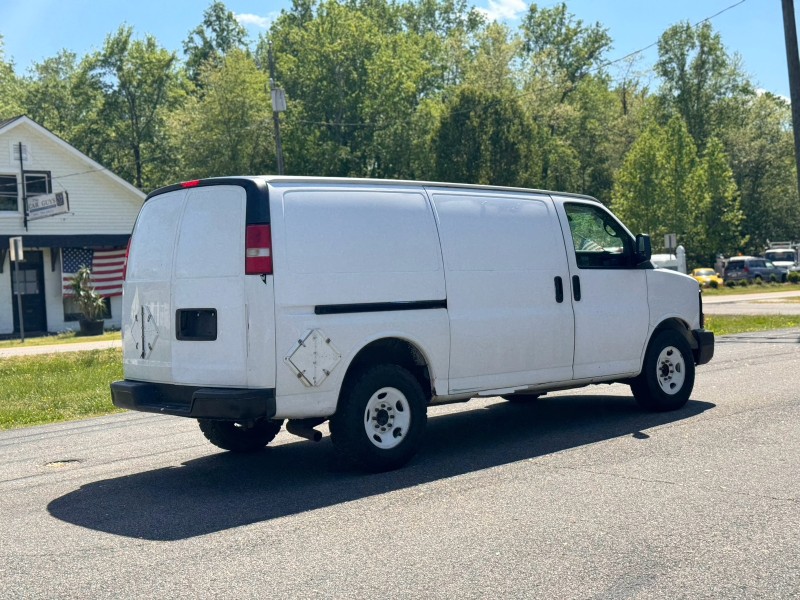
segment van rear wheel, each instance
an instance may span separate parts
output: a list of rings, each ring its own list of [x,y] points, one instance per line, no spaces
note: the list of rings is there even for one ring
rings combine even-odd
[[[686,404],[693,389],[695,370],[694,358],[689,345],[685,338],[675,330],[668,329],[660,332],[652,339],[645,355],[642,373],[629,384],[639,405],[648,410],[659,412],[677,410]]]
[[[330,419],[331,438],[337,452],[346,459],[367,471],[376,472],[388,471],[401,467],[411,459],[420,447],[427,420],[427,405],[426,398],[418,381],[408,370],[398,365],[386,364],[370,368],[356,375],[343,390],[336,413]]]
[[[198,424],[205,437],[214,445],[225,450],[240,453],[251,453],[262,449],[276,437],[282,426],[282,421],[260,420],[249,426],[236,422],[199,419]]]

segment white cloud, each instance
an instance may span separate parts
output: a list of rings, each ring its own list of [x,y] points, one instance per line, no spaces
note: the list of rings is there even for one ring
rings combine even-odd
[[[494,21],[513,20],[519,18],[520,15],[527,10],[528,4],[523,0],[488,0],[488,8],[478,8],[477,10],[485,15],[488,21]]]
[[[243,26],[254,26],[261,29],[268,29],[275,18],[271,15],[266,17],[253,14],[243,13],[241,14],[234,14],[235,19]]]

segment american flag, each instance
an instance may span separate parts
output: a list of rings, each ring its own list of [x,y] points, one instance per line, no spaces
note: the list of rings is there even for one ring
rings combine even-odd
[[[123,273],[126,249],[106,250],[94,250],[82,248],[62,248],[62,279],[64,296],[71,296],[70,280],[81,267],[85,266],[91,269],[91,279],[95,289],[99,294],[105,297],[117,296],[122,294]]]

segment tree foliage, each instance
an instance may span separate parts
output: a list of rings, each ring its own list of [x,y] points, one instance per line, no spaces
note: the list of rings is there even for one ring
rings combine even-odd
[[[706,266],[717,253],[760,253],[768,239],[800,239],[800,201],[796,187],[790,112],[786,101],[770,94],[756,94],[737,56],[729,53],[710,23],[674,25],[665,31],[658,42],[659,59],[651,72],[631,60],[609,62],[612,39],[602,23],[587,23],[575,17],[563,2],[548,7],[532,3],[516,27],[489,21],[465,0],[294,0],[253,45],[234,15],[220,0],[212,0],[184,43],[183,62],[148,35],[138,39],[127,25],[109,35],[101,51],[80,57],[66,50],[29,68],[21,77],[0,48],[0,120],[25,113],[144,191],[188,177],[275,172],[275,150],[268,82],[267,47],[273,44],[277,83],[287,92],[288,108],[280,116],[286,169],[289,174],[435,179],[545,188],[590,194],[613,206],[633,230],[651,233],[657,248],[664,233],[677,233],[691,259]]]
[[[185,59],[185,68],[188,76],[194,83],[199,83],[201,78],[201,71],[205,65],[219,66],[226,55],[233,50],[247,50],[247,32],[235,18],[234,14],[226,8],[223,2],[215,1],[204,11],[202,23],[192,30],[183,44]]]
[[[0,119],[18,115],[24,112],[25,107],[23,102],[21,102],[23,91],[23,83],[17,76],[14,70],[14,63],[6,61],[5,57],[3,39],[0,34]]]
[[[708,138],[730,123],[731,112],[735,111],[735,100],[743,95],[749,95],[752,91],[739,66],[738,57],[731,58],[726,51],[719,34],[714,32],[710,23],[706,22],[696,27],[686,22],[670,27],[659,39],[659,59],[654,68],[663,82],[659,95],[668,114],[680,113],[697,145],[704,147]]]
[[[266,98],[267,75],[259,70],[251,57],[242,51],[234,50],[224,57],[219,65],[207,63],[201,68],[198,81],[205,92],[200,96],[192,96],[172,117],[172,129],[178,133],[177,147],[182,150],[181,162],[184,167],[183,178],[198,178],[231,175],[267,173],[274,171],[274,148],[271,115]]]
[[[530,185],[531,174],[535,169],[535,158],[530,154],[533,147],[529,142],[537,137],[534,127],[518,102],[486,90],[463,87],[448,105],[441,119],[434,143],[435,177],[441,180],[485,184],[515,186]]]
[[[134,39],[132,27],[121,26],[116,33],[108,36],[103,49],[90,58],[90,73],[98,79],[103,89],[103,100],[98,119],[110,132],[109,144],[101,151],[115,171],[131,179],[138,188],[143,189],[151,173],[157,177],[157,162],[165,159],[163,151],[166,146],[164,123],[167,111],[175,106],[179,98],[179,78],[175,55],[160,47],[154,37],[146,36],[144,40]]]

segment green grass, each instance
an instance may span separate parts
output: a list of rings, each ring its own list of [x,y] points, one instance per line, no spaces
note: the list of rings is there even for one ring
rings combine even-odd
[[[72,352],[26,357],[14,357],[0,360],[0,389],[3,393],[0,399],[0,430],[26,426],[72,420],[118,412],[111,402],[109,385],[113,380],[123,379],[121,349],[111,349],[82,352]]]
[[[800,315],[760,315],[756,316],[748,315],[705,315],[705,329],[713,331],[716,336],[723,335],[800,327]]]
[[[800,291],[800,285],[789,283],[765,283],[761,285],[756,284],[745,286],[736,286],[732,288],[721,286],[717,289],[706,287],[703,288],[703,296],[721,296],[750,294],[780,292]]]
[[[100,341],[108,341],[121,339],[121,332],[117,331],[111,332],[107,332],[102,335],[96,336],[81,336],[72,331],[53,335],[30,338],[26,338],[24,344],[18,340],[20,339],[0,341],[0,349],[11,348],[22,348],[36,346],[77,343]]]

